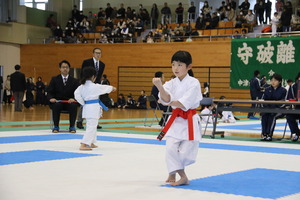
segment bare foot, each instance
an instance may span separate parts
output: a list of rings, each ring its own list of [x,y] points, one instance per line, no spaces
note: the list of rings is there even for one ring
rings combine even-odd
[[[89,147],[85,144],[81,144],[80,148],[78,149],[85,151],[89,151],[93,149]]]
[[[176,174],[169,174],[169,176],[167,180],[165,181],[168,183],[175,183],[176,179]]]
[[[92,143],[91,146],[91,148],[98,148],[98,146]]]
[[[189,185],[189,180],[186,178],[182,178],[176,182],[169,184],[172,186],[188,185]]]

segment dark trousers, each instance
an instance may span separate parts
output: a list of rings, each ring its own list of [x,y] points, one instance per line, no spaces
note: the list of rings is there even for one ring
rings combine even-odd
[[[77,114],[77,110],[78,104],[76,103],[62,103],[58,102],[56,103],[52,103],[51,102],[50,107],[52,110],[52,114],[53,118],[54,126],[59,126],[60,117],[61,111],[68,111],[69,113],[70,128],[75,126],[75,122]]]
[[[250,113],[249,111],[248,115],[248,119],[250,116],[254,116],[254,113]],[[257,107],[257,104],[253,104],[252,103],[251,108],[253,108]],[[257,100],[258,97],[251,97],[251,100]]]
[[[300,135],[300,132],[297,121],[296,121],[297,119],[300,120],[300,115],[298,114],[299,115],[295,114],[287,114],[286,116],[287,122],[289,126],[291,133],[297,133],[295,134]],[[300,121],[299,122],[300,124]]]
[[[274,131],[274,129],[276,125],[276,121],[275,114],[265,113],[263,114],[262,115],[261,121],[262,129],[262,135],[266,136],[269,135],[267,136],[272,136]]]
[[[14,91],[13,94],[14,97],[15,111],[22,111],[22,106],[24,94],[24,91]]]

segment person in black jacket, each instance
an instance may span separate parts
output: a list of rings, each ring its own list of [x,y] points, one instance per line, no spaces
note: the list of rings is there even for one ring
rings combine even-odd
[[[71,66],[69,62],[64,60],[59,63],[59,69],[61,73],[51,79],[50,83],[47,90],[47,98],[49,99],[53,117],[54,127],[52,131],[54,133],[59,133],[59,126],[60,114],[62,110],[66,110],[69,112],[69,116],[70,126],[69,131],[72,133],[76,133],[75,124],[78,104],[75,101],[74,97],[74,93],[78,86],[80,85],[78,80],[73,77],[69,75],[70,68]],[[62,102],[63,100],[68,102]]]
[[[100,60],[102,55],[102,50],[99,48],[94,48],[93,51],[93,58],[87,59],[83,61],[81,71],[82,72],[85,67],[90,67],[88,66],[95,67],[95,68],[97,72],[96,79],[93,83],[97,83],[101,84],[101,79],[105,68],[105,64]],[[78,111],[77,126],[77,128],[82,129],[84,129],[82,115],[82,107],[81,105]],[[99,125],[96,127],[99,129],[103,128]]]
[[[254,70],[254,76],[250,81],[250,90],[251,100],[256,100],[260,99],[262,95],[261,91],[260,78],[259,80],[260,75],[260,71],[256,70],[255,72]],[[254,118],[254,113],[248,113],[248,118],[251,119],[259,119],[255,117]],[[252,104],[252,107],[255,107],[256,105],[257,104]]]
[[[286,116],[287,122],[289,126],[291,133],[294,134],[292,141],[296,142],[299,139],[300,135],[300,131],[299,127],[297,123],[297,120],[300,120],[300,115],[298,114],[287,114]],[[292,99],[296,99],[296,101],[300,101],[300,72],[299,72],[296,78],[295,82],[290,88],[288,92],[287,99],[287,100]],[[299,106],[296,108],[299,109]],[[300,121],[299,122],[300,124]]]
[[[286,90],[282,85],[282,76],[279,74],[274,74],[271,79],[271,86],[265,89],[265,91],[262,97],[262,99],[272,101],[283,101],[285,100],[287,91]],[[261,123],[262,127],[262,131],[263,139],[261,140],[268,141],[272,141],[273,132],[276,125],[276,118],[279,116],[274,113],[262,113]],[[273,108],[275,109],[280,107],[280,105],[277,105],[272,104],[268,105],[264,105],[264,107]]]
[[[26,83],[25,76],[24,74],[20,72],[21,66],[19,65],[15,65],[15,69],[16,71],[12,74],[11,75],[11,80],[10,82],[11,90],[13,93],[13,94],[15,101],[15,111],[18,112],[22,112],[22,105],[24,94],[24,92],[26,88]]]

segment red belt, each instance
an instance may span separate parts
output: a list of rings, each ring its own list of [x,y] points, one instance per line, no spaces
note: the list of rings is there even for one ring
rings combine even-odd
[[[178,108],[177,108],[172,111],[172,114],[169,120],[163,129],[160,133],[157,138],[158,140],[162,140],[162,139],[167,132],[174,121],[176,117],[181,117],[184,119],[188,119],[188,124],[189,140],[194,140],[193,120],[192,118],[196,113],[196,109],[190,109],[187,111],[183,111],[182,109]]]

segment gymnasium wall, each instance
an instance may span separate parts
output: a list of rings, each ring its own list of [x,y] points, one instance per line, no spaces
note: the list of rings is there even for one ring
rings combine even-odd
[[[29,45],[21,45],[21,64],[27,77],[31,76],[35,78],[42,76],[44,81],[50,82],[51,77],[59,73],[58,63],[65,59],[69,61],[74,68],[80,68],[83,60],[92,57],[93,48],[98,47],[102,49],[102,60],[106,65],[105,72],[112,85],[119,87],[117,92],[111,95],[115,100],[118,93],[128,94],[130,89],[124,86],[135,78],[136,82],[132,84],[132,92],[136,97],[140,94],[141,85],[146,83],[144,90],[151,91],[153,72],[163,70],[171,66],[170,61],[173,54],[178,50],[187,50],[192,54],[193,60],[193,65],[196,71],[195,76],[199,79],[203,87],[203,82],[209,81],[208,76],[210,76],[211,96],[219,97],[220,95],[224,95],[229,98],[249,98],[249,91],[245,90],[233,90],[229,88],[230,61],[231,41],[221,41],[211,42],[201,41],[203,42],[181,43],[161,43],[147,44],[143,43],[129,44],[67,44],[61,45],[57,44],[37,45],[39,44]],[[141,77],[141,73],[137,73],[140,69],[132,71],[132,67],[142,67],[142,73],[148,73],[148,75]],[[171,70],[170,68],[165,72],[169,71],[166,77],[166,81],[170,78]]]

